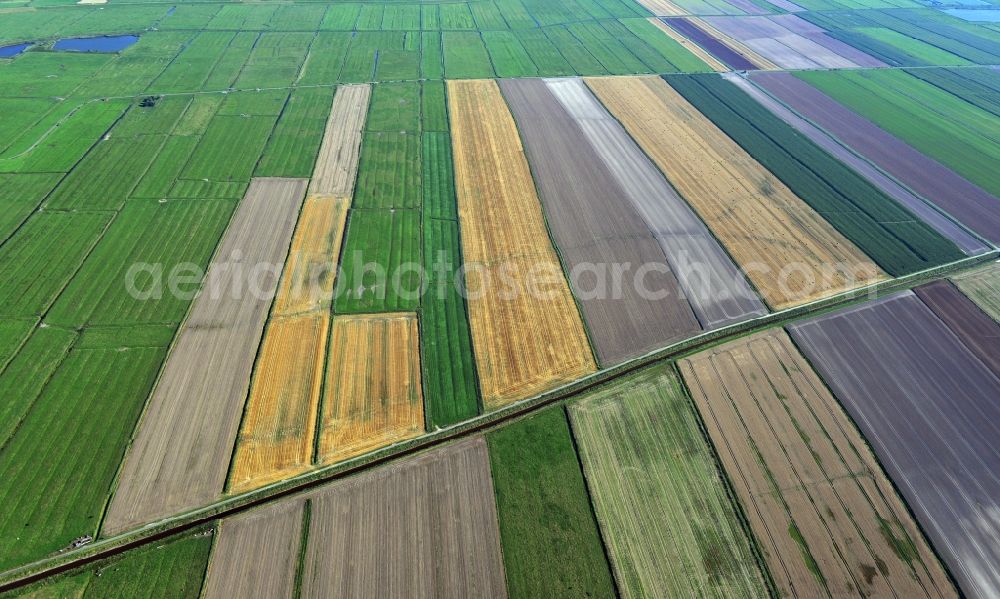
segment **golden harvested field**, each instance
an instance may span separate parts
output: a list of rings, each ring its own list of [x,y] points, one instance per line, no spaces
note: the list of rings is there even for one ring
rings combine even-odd
[[[702,18],[696,17],[690,17],[689,20],[694,23],[700,28],[756,65],[762,70],[781,70],[778,66],[740,41],[733,38],[725,34]]]
[[[351,202],[350,197],[320,196],[310,196],[304,204],[292,242],[273,310],[273,315],[284,316],[328,308],[332,298],[335,275],[349,207]]]
[[[483,269],[470,268],[468,309],[484,404],[487,409],[495,409],[597,370],[579,314],[548,235],[533,182],[516,127],[498,87],[494,81],[448,81],[448,95],[464,262]],[[527,293],[528,269],[544,269],[549,275],[546,294]],[[507,274],[510,285],[499,284],[496,279],[501,272]]]
[[[319,463],[326,464],[344,460],[392,443],[417,436],[425,432],[419,358],[419,335],[416,315],[411,313],[362,315],[337,316],[333,319],[320,438]]]
[[[363,127],[366,119],[372,86],[365,84],[338,86],[313,174],[309,190],[309,194],[327,194],[344,197],[352,196],[358,166]]]
[[[242,492],[303,472],[311,466],[317,412],[321,390],[329,317],[325,311],[282,318],[272,318],[257,362],[247,407],[239,437],[229,486],[230,492]]]
[[[727,72],[731,69],[723,64],[717,59],[705,50],[664,23],[659,19],[651,16],[648,20],[664,33],[708,65],[716,72]],[[662,2],[667,4],[666,0],[646,0],[645,4],[649,4]],[[661,13],[666,16],[672,14],[682,14],[680,13]]]
[[[887,277],[870,259],[662,80],[655,77],[586,78],[588,85],[664,172],[677,189],[702,217],[773,309],[783,309],[875,282]]]
[[[957,594],[944,570],[855,426],[782,329],[767,331],[728,343],[678,363],[757,537],[781,595],[799,597],[842,596],[953,597]]]
[[[555,256],[541,210],[541,206],[521,143],[518,130],[496,83],[492,80],[448,81],[448,95],[460,222],[462,228],[464,262],[494,263],[507,258],[527,256]]]

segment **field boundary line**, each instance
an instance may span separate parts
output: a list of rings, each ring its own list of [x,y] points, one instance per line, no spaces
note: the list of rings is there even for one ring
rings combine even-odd
[[[457,424],[436,430],[421,437],[396,443],[364,455],[281,481],[134,529],[59,555],[52,556],[0,573],[0,593],[118,554],[122,552],[222,518],[356,474],[370,467],[387,463],[434,448],[443,444],[492,429],[548,406],[558,404],[587,390],[653,364],[676,359],[755,332],[863,302],[875,295],[907,290],[915,286],[1000,257],[1000,249],[856,289],[708,332],[645,354],[612,368],[601,370],[546,392]]]

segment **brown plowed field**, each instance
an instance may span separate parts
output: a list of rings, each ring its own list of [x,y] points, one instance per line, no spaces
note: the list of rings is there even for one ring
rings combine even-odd
[[[372,86],[365,84],[338,86],[309,188],[310,194],[327,194],[349,198],[353,193],[358,166],[363,128],[366,119]]]
[[[282,318],[271,318],[255,370],[247,407],[237,445],[229,486],[230,492],[243,492],[299,473],[311,467],[317,412],[321,391],[329,318],[325,311]]]
[[[420,371],[417,316],[410,313],[336,316],[333,321],[323,405],[318,462],[327,464],[347,459],[392,443],[424,433],[424,418]]]
[[[801,304],[883,279],[887,276],[864,254],[664,82],[654,77],[587,78],[587,84],[664,172],[677,189],[701,216],[774,309],[781,309]]]
[[[541,79],[502,80],[500,86],[518,123],[552,235],[561,253],[565,271],[574,275],[575,293],[601,365],[612,365],[700,332],[701,328],[652,232],[630,201],[625,191],[588,141],[584,133]],[[617,265],[630,265],[619,290],[614,294],[595,272],[596,268],[609,269]],[[633,283],[636,269],[656,265],[656,270],[643,280],[647,288],[663,295],[653,300]],[[591,274],[581,276],[582,268]]]
[[[305,202],[293,240],[273,309],[273,314],[279,316],[296,314],[329,307],[332,297],[336,268],[351,200],[347,198],[328,196],[310,196]]]
[[[718,347],[679,362],[679,366],[748,517],[781,595],[797,597],[843,596],[950,597],[957,595],[947,576],[850,419],[781,329],[756,334]]]
[[[332,597],[405,597],[426,598],[507,597],[493,488],[486,445],[482,438],[471,438],[328,487],[311,495],[312,510],[302,581],[302,598]]]
[[[304,503],[302,499],[280,501],[224,520],[217,531],[204,586],[203,598],[208,599],[254,598],[291,599],[294,595],[295,578],[301,546]]]
[[[103,534],[111,534],[215,501],[223,490],[265,321],[274,295],[245,292],[252,283],[262,290],[275,288],[276,282],[234,266],[235,255],[242,265],[283,264],[307,184],[305,179],[254,178],[230,225],[207,272],[200,295],[195,300],[169,354],[125,460],[102,530]]]
[[[468,265],[485,265],[483,272],[470,276],[469,288],[481,291],[468,297],[471,328],[484,402],[487,409],[494,409],[593,371],[596,367],[580,317],[551,244],[516,126],[494,81],[448,81],[448,95],[464,262]],[[529,266],[559,274],[546,297],[527,292]],[[508,290],[491,276],[501,267],[513,274],[510,284],[517,292],[511,297],[503,293]],[[490,276],[491,284],[483,287],[484,276]]]

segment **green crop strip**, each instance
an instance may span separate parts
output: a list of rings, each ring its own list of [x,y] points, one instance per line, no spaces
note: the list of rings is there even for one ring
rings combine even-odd
[[[772,172],[800,198],[825,218],[842,234],[854,243],[886,271],[895,276],[914,272],[962,258],[962,253],[956,246],[891,198],[877,189],[855,172],[825,152],[729,82],[713,75],[693,75],[684,77],[663,78],[758,161]]]

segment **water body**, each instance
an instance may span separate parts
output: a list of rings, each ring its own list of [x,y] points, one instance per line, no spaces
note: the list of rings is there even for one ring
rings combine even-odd
[[[979,22],[1000,23],[1000,10],[994,9],[949,9],[942,11],[950,15],[957,17],[966,21]]]
[[[31,46],[31,43],[22,43],[18,44],[10,45],[0,47],[0,58],[10,58],[19,54]]]
[[[104,52],[108,53],[121,51],[137,42],[140,36],[132,35],[123,35],[121,36],[107,36],[83,38],[67,38],[58,40],[54,45],[53,49],[59,51],[84,52]]]

